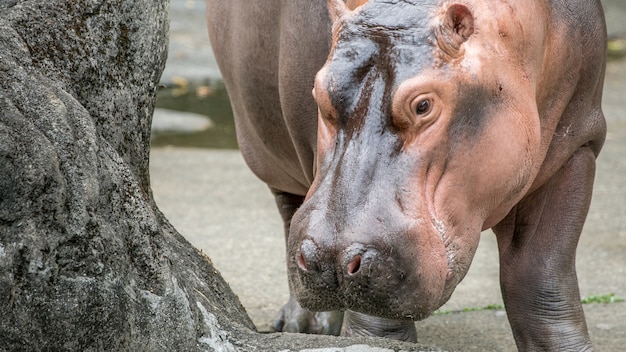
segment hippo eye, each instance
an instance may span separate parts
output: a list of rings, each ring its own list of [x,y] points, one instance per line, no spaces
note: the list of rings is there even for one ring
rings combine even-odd
[[[407,88],[399,90],[399,94],[395,100],[392,107],[393,124],[401,131],[410,129],[416,131],[428,126],[434,122],[441,112],[441,108],[442,104],[438,104],[441,100],[435,92],[426,92],[422,94],[415,94],[415,88],[411,86]],[[424,87],[417,87],[423,91]]]
[[[417,115],[422,115],[426,114],[430,111],[431,105],[431,104],[430,100],[426,99],[419,102],[417,104],[415,108],[415,111]]]

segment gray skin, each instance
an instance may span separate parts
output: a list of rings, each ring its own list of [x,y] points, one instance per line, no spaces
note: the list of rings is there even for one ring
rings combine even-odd
[[[458,1],[347,1],[286,1],[208,0],[209,35],[233,105],[240,148],[251,170],[272,189],[285,224],[291,298],[281,311],[274,328],[281,331],[383,336],[403,340],[416,341],[413,320],[423,319],[445,303],[468,270],[482,230],[493,228],[499,243],[502,294],[519,350],[592,350],[581,305],[575,268],[575,251],[591,198],[596,159],[605,138],[606,127],[600,104],[605,64],[606,30],[600,1]]]

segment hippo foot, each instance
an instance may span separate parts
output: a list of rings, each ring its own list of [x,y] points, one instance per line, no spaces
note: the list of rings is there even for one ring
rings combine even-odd
[[[336,311],[322,312],[313,312],[302,308],[292,295],[289,300],[281,309],[276,320],[274,321],[273,326],[274,331],[279,332],[287,332],[332,335],[338,336],[340,334],[343,318],[343,312]]]
[[[344,322],[341,331],[341,336],[373,336],[417,343],[417,334],[414,322],[409,320],[396,320],[371,316],[361,313],[350,311],[346,311],[344,315]]]

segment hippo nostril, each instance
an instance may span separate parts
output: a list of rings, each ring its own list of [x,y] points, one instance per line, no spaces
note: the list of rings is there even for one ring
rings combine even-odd
[[[307,268],[306,261],[302,253],[303,252],[300,252],[297,260],[299,268],[303,271],[307,271]]]
[[[320,251],[316,244],[311,240],[305,239],[302,243],[299,249],[294,256],[293,260],[301,271],[306,272],[319,272],[319,261],[318,256]]]
[[[348,265],[347,268],[347,272],[349,275],[353,275],[357,273],[360,269],[361,263],[361,255],[357,255]]]

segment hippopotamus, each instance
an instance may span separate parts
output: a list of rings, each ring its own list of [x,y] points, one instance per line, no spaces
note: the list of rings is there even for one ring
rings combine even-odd
[[[596,159],[604,142],[606,126],[601,106],[606,47],[606,28],[600,0],[455,0],[286,1],[208,0],[207,9],[210,39],[232,103],[241,153],[252,171],[270,187],[285,225],[290,298],[275,323],[275,330],[377,336],[416,341],[414,321],[426,318],[447,301],[468,270],[483,230],[493,229],[499,247],[501,291],[514,337],[519,350],[592,350],[581,303],[575,267],[575,252],[591,199]]]

